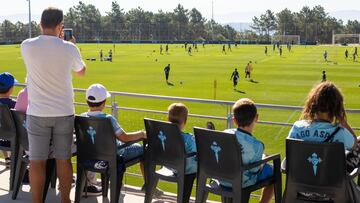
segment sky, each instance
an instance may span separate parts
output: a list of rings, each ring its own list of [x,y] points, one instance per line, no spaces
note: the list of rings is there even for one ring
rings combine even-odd
[[[262,14],[266,9],[270,9],[276,12],[286,8],[296,12],[306,5],[312,7],[316,5],[321,5],[325,8],[327,12],[344,11],[357,9],[360,10],[360,0],[273,0],[214,0],[214,16],[215,20],[221,23],[236,22],[251,22],[252,16]],[[178,3],[181,3],[185,8],[190,9],[194,7],[198,9],[207,19],[211,19],[212,1],[210,0],[117,0],[121,7],[126,11],[139,6],[146,10],[157,12],[160,9],[164,11],[172,11]],[[28,4],[27,0],[0,0],[1,4],[0,11],[0,17],[12,16],[12,21],[18,18],[22,21],[25,16],[28,12]],[[37,21],[43,9],[49,6],[55,6],[64,10],[65,12],[71,7],[79,3],[78,1],[72,0],[31,0],[31,7],[33,18]],[[81,0],[87,4],[93,4],[99,9],[102,14],[110,10],[112,0]]]

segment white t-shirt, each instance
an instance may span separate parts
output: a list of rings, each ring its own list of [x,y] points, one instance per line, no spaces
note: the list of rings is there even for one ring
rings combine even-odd
[[[74,97],[72,81],[72,72],[73,70],[77,72],[81,71],[85,66],[78,49],[74,44],[63,40],[55,36],[41,35],[41,36],[23,41],[21,48],[22,55],[27,71],[28,95],[29,104],[28,105],[27,114],[29,115],[41,117],[57,117],[73,115],[74,113]]]

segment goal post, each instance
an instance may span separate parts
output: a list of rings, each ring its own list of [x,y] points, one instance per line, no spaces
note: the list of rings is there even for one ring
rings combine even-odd
[[[300,44],[300,35],[273,35],[272,38],[272,44],[279,42],[279,43],[284,44],[290,43],[291,44]]]
[[[333,45],[338,44],[345,43],[356,44],[360,44],[360,34],[333,34],[332,39],[332,43]]]

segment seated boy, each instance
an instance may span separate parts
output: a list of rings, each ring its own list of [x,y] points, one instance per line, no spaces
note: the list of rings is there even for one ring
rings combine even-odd
[[[102,84],[93,84],[87,89],[86,94],[86,99],[90,110],[87,112],[81,114],[81,116],[97,117],[102,118],[110,118],[113,127],[116,134],[117,142],[118,147],[122,146],[124,142],[127,142],[142,139],[146,139],[146,134],[144,131],[140,131],[129,133],[125,132],[120,126],[117,121],[114,117],[103,112],[105,108],[106,99],[111,95]],[[123,149],[120,149],[116,152],[118,156],[122,156],[123,160],[126,161],[143,154],[143,146],[137,143],[129,146]],[[96,187],[97,182],[96,178],[96,174],[92,172],[88,172],[87,176],[88,180],[88,187],[84,189],[88,191],[88,195],[101,195],[101,190]],[[144,175],[144,169],[143,162],[141,162],[140,166],[142,174]]]
[[[172,123],[177,124],[182,133],[181,132],[181,136],[185,146],[185,152],[188,154],[196,152],[196,145],[194,136],[191,134],[183,132],[184,129],[187,121],[188,114],[188,110],[186,106],[184,104],[180,103],[172,103],[168,108],[168,121]],[[196,156],[192,156],[187,158],[186,160],[185,175],[194,174],[197,172],[197,163]]]
[[[6,72],[5,72],[1,74],[0,75],[0,104],[6,105],[11,109],[15,107],[16,101],[10,98],[10,97],[13,92],[14,88],[14,84],[18,83],[17,82],[17,81],[10,73]],[[9,168],[10,166],[10,158],[8,152],[4,151],[2,151],[3,155],[4,155],[6,168]],[[1,145],[4,146],[9,146],[10,148],[10,142],[7,140],[0,140]]]
[[[264,150],[264,144],[258,140],[251,134],[258,120],[257,108],[252,100],[245,98],[239,100],[233,105],[232,109],[234,116],[233,120],[234,124],[239,128],[235,129],[229,129],[225,131],[236,135],[237,140],[241,146],[243,164],[250,164],[261,160],[263,156]],[[260,181],[264,180],[269,177],[273,176],[273,170],[272,165],[266,164],[261,167],[257,167],[244,172],[242,180],[243,187],[247,187],[255,184]],[[270,202],[273,195],[274,190],[273,185],[264,188],[261,198],[260,203],[266,203]],[[227,187],[232,187],[231,183],[224,181],[220,181],[220,185]]]

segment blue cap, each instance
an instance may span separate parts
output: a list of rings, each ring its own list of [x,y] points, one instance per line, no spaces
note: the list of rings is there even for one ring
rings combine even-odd
[[[0,74],[0,90],[5,90],[9,89],[13,86],[18,82],[10,73],[6,72],[3,72],[5,73]]]

